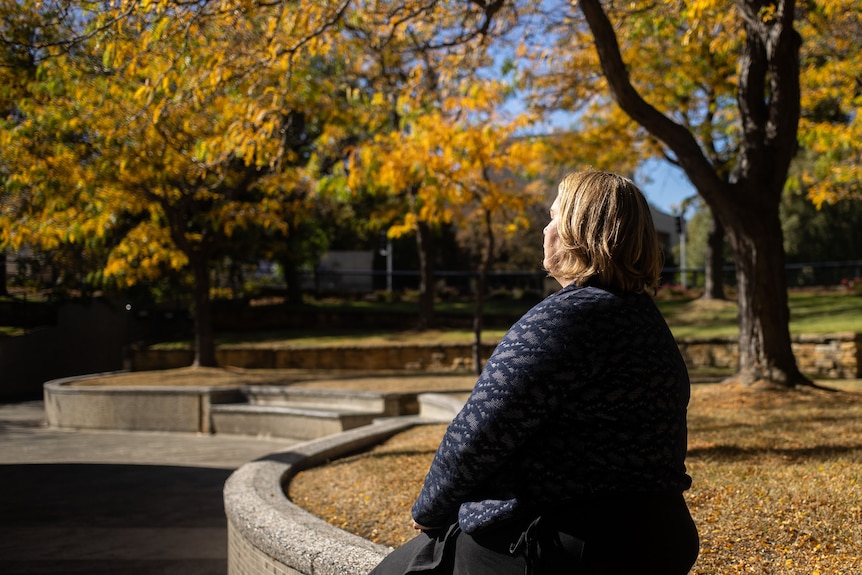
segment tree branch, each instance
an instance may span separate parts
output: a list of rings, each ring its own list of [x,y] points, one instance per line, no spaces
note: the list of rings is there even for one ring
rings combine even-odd
[[[778,172],[783,182],[792,160],[798,149],[797,138],[799,118],[801,113],[800,92],[800,74],[799,51],[801,44],[801,37],[793,27],[795,8],[795,0],[779,0],[776,20],[767,43],[767,53],[769,64],[772,98],[767,133],[767,145],[770,150],[774,150]]]
[[[723,185],[691,132],[666,116],[645,101],[632,85],[619,48],[619,44],[613,27],[602,7],[599,0],[579,0],[579,5],[592,32],[604,75],[607,80],[613,96],[622,109],[634,120],[670,148],[676,157],[679,165],[685,172],[695,187],[702,195],[718,196],[718,189]]]
[[[741,63],[738,99],[745,143],[740,152],[737,178],[743,180],[772,181],[771,197],[780,194],[791,161],[797,150],[796,138],[800,113],[799,60],[800,37],[793,28],[794,0],[782,0],[766,5],[774,10],[766,14],[759,0],[739,0],[738,6],[745,25],[746,36]]]

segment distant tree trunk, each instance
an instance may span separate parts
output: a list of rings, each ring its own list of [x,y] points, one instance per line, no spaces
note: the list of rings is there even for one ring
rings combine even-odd
[[[194,279],[194,356],[193,367],[217,367],[215,352],[214,334],[210,288],[209,269],[204,258],[197,257],[190,260]]]
[[[5,249],[0,251],[0,296],[4,296],[8,295],[7,280],[8,282],[7,273],[7,255]]]
[[[476,303],[474,314],[473,329],[474,333],[473,352],[473,360],[474,370],[477,375],[481,373],[483,367],[481,354],[482,350],[481,334],[483,329],[484,319],[484,305],[487,288],[487,277],[492,265],[495,246],[495,236],[493,230],[490,210],[484,210],[484,224],[487,240],[482,252],[477,283]]]
[[[433,233],[430,225],[424,221],[418,221],[416,234],[420,271],[420,308],[417,329],[428,329],[433,322],[435,295],[435,277]]]
[[[724,265],[724,245],[725,235],[724,228],[720,221],[715,215],[711,214],[706,246],[705,261],[705,287],[702,299],[715,300],[725,300],[723,267]]]
[[[284,279],[286,283],[286,296],[288,304],[297,305],[302,304],[302,276],[301,271],[296,263],[285,258],[280,262]]]
[[[799,57],[800,37],[793,27],[795,0],[778,0],[770,4],[774,16],[768,20],[763,17],[763,3],[756,0],[739,0],[736,4],[744,21],[746,33],[739,64],[738,102],[742,131],[734,183],[724,182],[706,157],[692,133],[684,126],[673,121],[645,101],[630,82],[613,27],[604,11],[600,0],[579,0],[579,5],[591,29],[603,71],[615,100],[628,115],[671,149],[689,179],[723,224],[733,249],[737,272],[740,323],[738,380],[747,384],[764,380],[786,387],[813,384],[799,370],[791,348],[782,232],[779,220],[779,203],[791,161],[796,151],[800,110]]]
[[[187,256],[193,280],[194,332],[194,352],[193,367],[216,367],[214,333],[210,292],[211,283],[209,266],[212,254],[206,249],[206,241],[199,244],[192,243],[186,234],[187,224],[189,216],[185,204],[174,205],[168,202],[163,202],[163,209],[168,219],[171,237],[176,246]]]

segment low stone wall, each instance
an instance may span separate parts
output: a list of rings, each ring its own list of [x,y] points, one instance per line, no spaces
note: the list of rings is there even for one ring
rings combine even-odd
[[[472,364],[472,346],[468,344],[395,344],[388,345],[367,345],[328,347],[283,347],[223,346],[217,350],[217,359],[220,365],[254,369],[277,368],[314,369],[410,369],[470,368]],[[813,376],[833,378],[862,378],[862,334],[847,332],[831,334],[795,336],[792,340],[792,348],[802,372]],[[689,369],[706,368],[735,368],[738,361],[738,339],[730,338],[695,339],[691,338],[679,339],[678,343]],[[183,367],[192,363],[192,352],[185,350],[142,349],[134,352],[132,366],[134,371]],[[483,345],[482,357],[487,358],[496,346],[496,342]]]
[[[857,378],[862,377],[862,333],[840,333],[814,336],[798,336],[793,338],[792,347],[799,366],[804,373],[815,374],[833,378]]]
[[[792,350],[795,356],[800,370],[804,373],[814,376],[832,378],[855,378],[862,377],[862,334],[850,332],[841,333],[797,336],[792,338]],[[734,369],[738,362],[738,342],[735,338],[716,338],[705,340],[689,338],[678,340],[679,347],[689,368],[706,367],[727,368]]]
[[[420,394],[419,399],[419,415],[422,417],[444,421],[451,421],[460,410],[468,398],[469,393],[455,392],[457,393],[428,393]]]
[[[307,346],[264,347],[260,346],[220,346],[216,352],[216,359],[220,365],[252,369],[324,369],[333,370],[412,369],[469,368],[472,364],[472,344],[404,344],[394,343],[385,345],[362,345],[329,347]],[[136,350],[132,354],[132,371],[138,371],[184,367],[191,364],[193,356],[190,350],[170,350],[149,348]],[[489,357],[497,342],[483,345],[482,357]]]
[[[371,447],[404,430],[428,420],[414,416],[383,419],[364,427],[293,446],[290,451],[275,453],[243,465],[228,478],[224,491],[224,506],[228,521],[228,575],[249,575],[263,573],[279,575],[366,575],[391,549],[339,529],[293,504],[285,494],[286,487],[293,476],[303,469]]]
[[[53,427],[150,431],[170,431],[204,433],[211,433],[210,407],[214,403],[228,403],[242,400],[243,396],[240,387],[175,387],[153,386],[121,387],[99,386],[71,386],[75,382],[95,376],[90,375],[52,380],[43,385],[47,424]]]

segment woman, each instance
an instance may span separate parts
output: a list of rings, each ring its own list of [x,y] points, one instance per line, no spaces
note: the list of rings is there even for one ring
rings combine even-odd
[[[601,171],[571,173],[562,180],[544,232],[544,267],[563,287],[537,305],[512,326],[490,358],[466,404],[447,429],[413,508],[414,527],[423,533],[386,557],[372,575],[400,575],[406,573],[451,573],[458,575],[561,573],[616,575],[684,575],[693,566],[698,552],[698,534],[681,493],[692,485],[684,464],[687,443],[686,411],[691,389],[686,368],[673,337],[650,295],[657,287],[663,261],[647,202],[632,181]]]

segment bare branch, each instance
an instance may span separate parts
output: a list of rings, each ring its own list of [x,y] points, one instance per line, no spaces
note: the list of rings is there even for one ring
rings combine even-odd
[[[137,10],[138,0],[128,5],[125,10],[102,24],[82,33],[74,32],[69,37],[45,42],[24,42],[0,36],[0,43],[10,48],[31,50],[35,54],[41,54],[41,58],[36,57],[36,62],[58,55],[50,53],[52,48],[60,48],[62,53],[66,53],[75,47],[100,34],[128,17]],[[55,25],[59,27],[61,22],[67,19],[62,16]],[[73,11],[67,5],[68,12]]]

